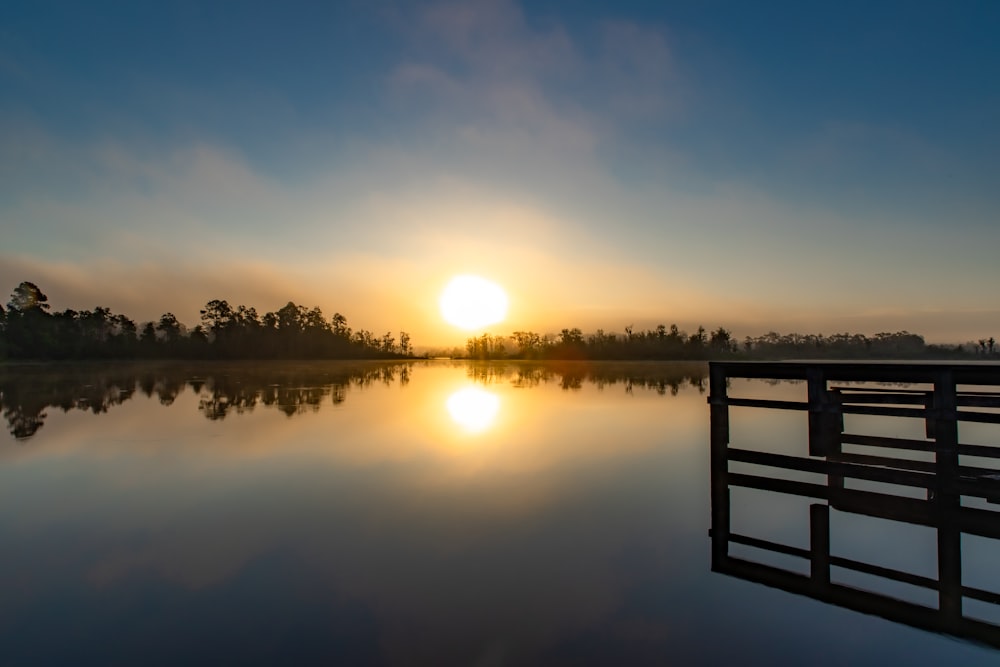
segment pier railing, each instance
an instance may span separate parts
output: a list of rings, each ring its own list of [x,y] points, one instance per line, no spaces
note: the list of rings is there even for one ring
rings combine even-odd
[[[1000,465],[1000,446],[962,443],[959,438],[960,422],[1000,423],[1000,366],[981,364],[822,362],[714,362],[710,364],[712,549],[713,570],[915,626],[971,639],[1000,647],[1000,626],[965,616],[962,602],[968,598],[1000,607],[1000,593],[962,584],[961,538],[964,533],[1000,541],[1000,512],[988,508],[1000,500],[1000,469],[982,465],[962,465],[964,456]],[[830,508],[837,511],[934,528],[937,534],[937,579],[842,557],[830,551]],[[736,486],[824,501],[810,506],[808,550],[730,531],[730,490]],[[806,411],[809,431],[802,456],[730,447],[730,406]],[[929,607],[831,581],[832,566],[937,592],[937,606]],[[845,431],[845,414],[924,419],[924,438],[886,437]],[[729,397],[728,388],[733,378],[804,381],[805,401]],[[733,544],[808,560],[809,576],[730,555]],[[825,484],[789,478],[789,471],[827,476]],[[754,473],[730,471],[730,461],[751,465]],[[923,490],[922,497],[897,491],[902,486]],[[851,488],[859,481],[871,487],[873,481],[878,490]],[[931,452],[919,458],[906,458],[906,452]]]

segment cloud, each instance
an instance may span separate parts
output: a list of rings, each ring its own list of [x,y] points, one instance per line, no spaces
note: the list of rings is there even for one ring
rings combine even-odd
[[[580,54],[564,28],[556,23],[542,28],[529,25],[519,5],[509,0],[474,0],[470,2],[445,2],[428,5],[419,10],[412,36],[416,44],[425,49],[434,46],[460,59],[461,67],[492,78],[536,79],[548,75],[564,75],[579,68]]]
[[[660,117],[682,101],[681,83],[671,50],[663,31],[633,22],[623,21],[608,21],[602,27],[601,55],[597,65],[606,84],[602,94],[610,93],[608,100],[612,110],[627,117]]]
[[[441,3],[423,7],[403,30],[412,45],[405,62],[400,63],[387,78],[391,92],[409,102],[419,101],[426,124],[451,130],[459,148],[500,151],[503,156],[522,155],[521,164],[530,166],[540,153],[558,154],[568,168],[582,160],[598,161],[595,152],[603,143],[627,141],[629,123],[639,119],[661,123],[686,95],[663,29],[623,20],[607,22],[594,26],[599,36],[594,44],[572,33],[556,21],[529,21],[516,3],[505,0],[486,0],[477,2]]]

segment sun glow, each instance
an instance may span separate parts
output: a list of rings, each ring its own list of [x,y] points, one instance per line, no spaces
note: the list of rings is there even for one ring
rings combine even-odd
[[[507,313],[508,299],[502,288],[497,284],[477,276],[461,275],[453,278],[445,288],[440,297],[440,311],[445,320],[455,326],[469,330],[476,329],[503,321]]]
[[[494,422],[500,407],[500,400],[497,395],[475,387],[466,387],[455,392],[448,398],[446,403],[447,409],[452,419],[470,433],[478,433],[484,431]]]

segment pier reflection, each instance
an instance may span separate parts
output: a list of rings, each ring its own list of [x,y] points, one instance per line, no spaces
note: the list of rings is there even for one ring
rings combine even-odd
[[[711,366],[711,406],[712,570],[922,629],[968,639],[1000,648],[1000,624],[969,616],[970,601],[989,616],[1000,617],[1000,592],[969,585],[963,579],[962,544],[970,539],[988,542],[993,554],[1000,553],[1000,469],[1000,447],[960,443],[958,423],[1000,424],[1000,367],[969,366],[868,364],[758,364],[718,363]],[[887,532],[903,524],[932,530],[936,546],[936,574],[929,576],[844,556],[831,530],[831,515],[846,522],[878,520]],[[804,411],[808,413],[808,451],[795,455],[730,447],[730,406]],[[808,548],[732,530],[732,494],[762,493],[795,503],[797,497],[811,502],[808,508]],[[808,400],[801,402],[729,397],[726,389],[732,378],[805,379]],[[844,414],[924,419],[926,439],[867,435],[845,430]],[[884,592],[901,584],[930,593],[934,602],[922,605]],[[907,382],[905,388],[856,384],[868,382]],[[964,465],[966,456],[977,465]]]

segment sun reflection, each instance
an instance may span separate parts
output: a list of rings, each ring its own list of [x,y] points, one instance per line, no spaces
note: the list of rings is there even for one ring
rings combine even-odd
[[[470,433],[479,433],[490,427],[494,421],[498,413],[501,401],[497,395],[476,387],[466,387],[455,392],[448,398],[446,403],[448,411],[452,419]]]

